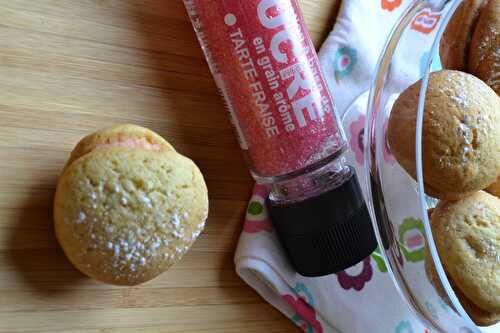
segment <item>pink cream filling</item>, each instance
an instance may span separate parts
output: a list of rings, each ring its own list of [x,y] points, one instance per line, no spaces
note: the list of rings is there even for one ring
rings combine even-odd
[[[96,149],[107,149],[117,147],[121,147],[133,149],[142,149],[154,151],[158,151],[162,149],[160,144],[153,144],[149,142],[146,139],[142,138],[140,139],[128,139],[106,144],[100,144],[96,146]]]

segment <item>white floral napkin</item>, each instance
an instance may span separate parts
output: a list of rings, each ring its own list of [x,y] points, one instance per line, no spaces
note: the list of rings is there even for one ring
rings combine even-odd
[[[264,298],[308,333],[338,332],[351,333],[423,333],[427,331],[413,315],[400,297],[387,272],[386,266],[377,251],[357,265],[337,274],[318,278],[306,278],[299,275],[291,268],[276,237],[265,208],[266,189],[258,184],[250,201],[244,228],[235,257],[237,273]],[[407,0],[348,0],[343,2],[335,27],[320,51],[320,59],[324,73],[334,97],[337,111],[344,120],[344,127],[352,147],[351,162],[356,168],[362,180],[362,146],[359,140],[363,132],[367,99],[360,99],[346,118],[341,116],[357,97],[368,89],[379,55],[394,24],[411,2]],[[432,41],[441,14],[425,10],[412,24],[413,38],[395,62],[397,78],[403,88],[420,78],[428,55],[417,51]],[[408,214],[403,220],[399,231],[405,247],[403,252],[408,265],[422,265],[424,241],[422,222]],[[437,312],[445,310],[445,304],[430,304]],[[394,162],[388,151],[386,156],[388,164]],[[419,69],[407,63],[422,63]]]

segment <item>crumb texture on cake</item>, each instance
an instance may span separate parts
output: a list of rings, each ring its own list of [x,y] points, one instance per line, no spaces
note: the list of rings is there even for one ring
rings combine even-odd
[[[208,211],[208,201],[207,190],[201,173],[192,161],[175,152],[162,152],[116,147],[104,150],[96,150],[72,163],[62,176],[57,189],[54,211],[57,236],[66,254],[75,266],[87,275],[105,282],[122,285],[132,285],[148,281],[164,271],[181,258],[191,246],[203,229]]]
[[[438,205],[432,215],[432,229],[437,248],[445,269],[458,288],[477,306],[487,312],[500,313],[500,199],[481,191],[459,201],[449,202],[442,201]]]
[[[446,70],[431,73],[426,98],[423,131],[423,158],[424,180],[428,194],[441,199],[456,200],[490,186],[500,174],[500,99],[490,87],[472,75],[457,71]],[[420,81],[411,86],[400,95],[391,112],[388,128],[388,142],[392,152],[402,167],[415,178],[415,138],[417,107],[421,85]]]

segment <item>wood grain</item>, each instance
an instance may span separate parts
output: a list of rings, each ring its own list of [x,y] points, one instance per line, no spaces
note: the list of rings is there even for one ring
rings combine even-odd
[[[37,0],[0,0],[0,158],[0,332],[78,332],[82,333],[113,332],[296,332],[295,326],[265,302],[236,276],[232,259],[252,184],[233,135],[232,129],[180,0]],[[139,287],[121,288],[100,284],[84,277],[69,264],[59,247],[53,233],[51,207],[57,177],[73,145],[83,136],[101,127],[126,122],[135,123],[149,127],[166,137],[179,151],[197,161],[206,177],[210,191],[211,213],[206,230],[184,260],[158,279]],[[317,46],[331,28],[338,1],[303,0],[302,6]]]

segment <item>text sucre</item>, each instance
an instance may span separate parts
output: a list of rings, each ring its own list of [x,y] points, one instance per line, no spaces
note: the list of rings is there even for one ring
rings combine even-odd
[[[285,29],[278,29],[288,24],[287,20],[277,8],[276,0],[262,0],[257,7],[259,21],[262,26],[270,31],[271,35],[265,38],[258,36],[249,41],[240,27],[235,27],[229,34],[234,51],[237,55],[242,72],[249,85],[255,105],[258,109],[258,116],[268,138],[281,134],[276,117],[279,117],[285,131],[292,132],[298,127],[307,127],[307,119],[314,120],[331,111],[323,105],[315,105],[318,101],[322,104],[322,93],[312,88],[316,79],[315,74],[309,78],[296,60],[300,55],[302,45],[295,45]],[[267,15],[272,10],[275,15]],[[276,67],[284,68],[277,72]],[[287,48],[282,46],[288,46],[288,52],[284,52]]]

